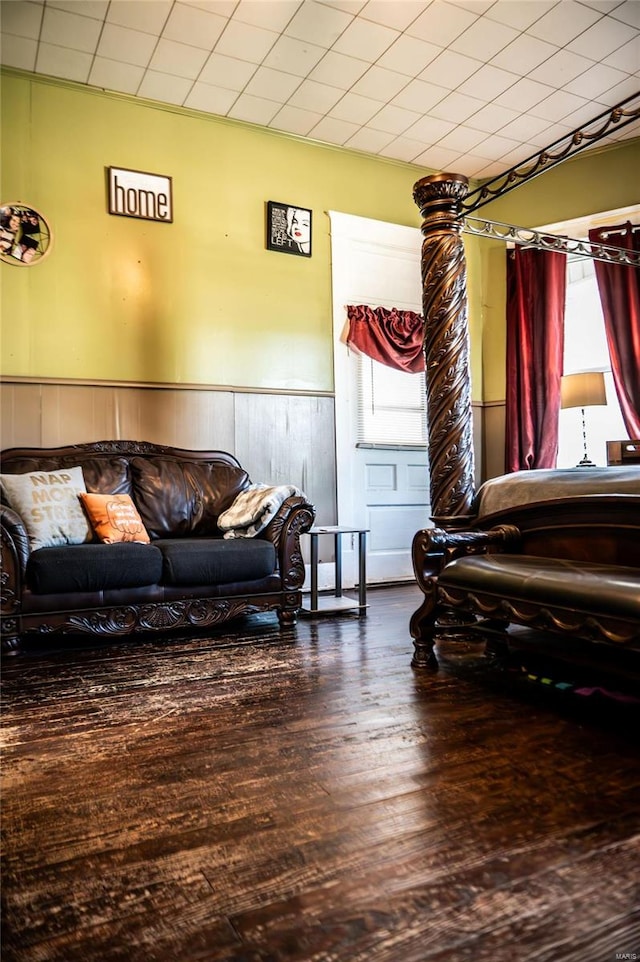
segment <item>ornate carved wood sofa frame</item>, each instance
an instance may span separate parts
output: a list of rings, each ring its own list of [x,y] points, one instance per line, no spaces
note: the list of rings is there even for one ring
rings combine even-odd
[[[234,617],[254,612],[277,611],[281,626],[296,624],[305,572],[299,537],[314,523],[314,508],[302,496],[287,497],[265,529],[254,538],[224,539],[216,521],[251,480],[234,456],[222,451],[191,451],[142,442],[105,441],[50,449],[16,448],[2,452],[2,473],[48,472],[81,465],[87,492],[130,494],[150,535],[151,544],[86,544],[43,547],[32,552],[23,520],[6,504],[2,503],[1,546],[2,568],[0,587],[2,643],[3,652],[17,651],[21,636],[83,633],[111,637],[137,632],[189,628],[205,628]]]

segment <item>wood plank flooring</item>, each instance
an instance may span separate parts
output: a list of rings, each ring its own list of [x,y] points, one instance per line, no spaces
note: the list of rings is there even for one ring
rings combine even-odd
[[[441,645],[442,667],[436,675],[412,672],[408,618],[421,599],[416,586],[371,590],[367,618],[347,614],[307,621],[281,634],[274,615],[254,616],[207,637],[134,640],[31,654],[3,661],[2,867],[2,961],[9,962],[520,962],[609,962],[640,957],[640,774],[638,704],[542,694],[489,667],[472,644]]]

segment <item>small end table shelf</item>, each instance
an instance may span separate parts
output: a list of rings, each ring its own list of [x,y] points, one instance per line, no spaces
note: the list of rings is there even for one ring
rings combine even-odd
[[[355,527],[337,526],[317,526],[309,530],[311,552],[310,561],[310,575],[311,581],[309,607],[302,606],[301,614],[316,615],[335,613],[357,609],[359,615],[366,614],[366,536],[369,530]],[[358,544],[359,582],[357,600],[343,595],[342,582],[342,543],[341,536],[347,534],[358,534]],[[320,535],[334,535],[335,585],[334,595],[320,598],[318,592],[318,540]]]

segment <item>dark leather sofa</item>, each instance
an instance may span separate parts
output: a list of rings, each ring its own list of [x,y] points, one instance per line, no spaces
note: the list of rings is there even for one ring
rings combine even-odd
[[[460,529],[422,529],[413,540],[413,566],[425,599],[410,620],[414,646],[413,667],[437,668],[434,646],[440,633],[456,634],[452,626],[485,635],[490,654],[506,653],[509,643],[509,627],[515,625],[550,634],[555,652],[562,653],[580,644],[604,651],[640,651],[640,466],[522,471],[484,483],[474,501],[475,516],[464,519]]]
[[[2,474],[48,472],[81,466],[87,492],[130,495],[151,539],[149,544],[127,543],[105,544],[96,542],[32,548],[22,518],[6,503],[2,504],[1,544],[2,572],[0,584],[2,652],[17,652],[21,637],[85,633],[110,638],[140,631],[152,632],[207,627],[250,612],[276,611],[281,626],[296,624],[305,572],[299,537],[314,523],[314,507],[301,495],[286,498],[266,527],[256,537],[225,539],[216,525],[219,517],[252,482],[235,457],[222,451],[192,451],[134,441],[104,441],[50,449],[14,448],[2,452]]]

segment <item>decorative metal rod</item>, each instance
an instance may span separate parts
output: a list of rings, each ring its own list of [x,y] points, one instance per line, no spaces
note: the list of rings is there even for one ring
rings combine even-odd
[[[488,236],[529,248],[570,253],[587,257],[591,259],[632,266],[640,266],[640,252],[628,250],[611,245],[597,244],[589,241],[554,235],[536,230],[473,217],[465,216],[463,220],[463,232],[479,236]]]
[[[631,102],[640,99],[640,91],[623,100],[620,104],[601,113],[581,129],[577,129],[554,142],[549,146],[469,193],[462,203],[464,212],[471,213],[500,196],[557,165],[569,157],[592,145],[607,135],[612,127],[622,128],[640,118],[640,103],[630,107]]]

